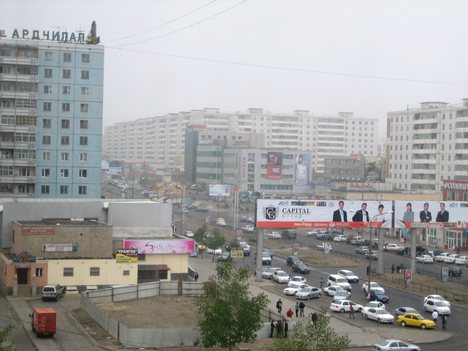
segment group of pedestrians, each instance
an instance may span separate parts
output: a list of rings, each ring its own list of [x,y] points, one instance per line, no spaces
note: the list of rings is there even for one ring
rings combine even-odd
[[[276,331],[276,337],[278,338],[282,338],[282,337],[286,338],[288,337],[288,333],[289,325],[287,320],[285,319],[279,319],[278,321],[272,320],[270,324],[270,338],[273,338],[275,335],[275,329]]]
[[[270,324],[271,328],[270,333],[270,338],[273,338],[275,336],[279,338],[284,337],[286,338],[288,334],[288,319],[283,318],[276,321],[272,319]],[[299,302],[296,302],[294,309],[290,308],[287,310],[286,315],[289,319],[293,318],[295,314],[297,318],[305,316],[305,305],[303,301]],[[276,303],[276,309],[281,316],[283,309],[283,302],[280,297]]]
[[[447,319],[446,315],[441,315],[442,327],[442,329],[446,329],[447,323]],[[435,309],[432,313],[432,318],[435,324],[437,325],[437,321],[439,316],[438,312]]]
[[[299,302],[296,302],[295,307],[295,315],[297,318],[300,317],[304,317],[305,305],[303,301]],[[276,303],[276,307],[279,314],[281,314],[282,310],[282,306],[283,302],[282,301],[280,297]],[[294,313],[290,307],[286,313],[286,314],[289,318],[293,318]]]

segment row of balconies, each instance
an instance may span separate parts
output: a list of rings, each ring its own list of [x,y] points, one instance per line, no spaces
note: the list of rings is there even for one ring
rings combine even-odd
[[[14,56],[0,56],[0,63],[6,64],[27,65],[35,65],[35,66],[39,64],[39,59],[37,58],[22,57]]]
[[[38,98],[38,94],[37,92],[19,91],[14,91],[0,90],[0,98],[9,98],[16,99],[14,98],[31,99],[36,99]]]
[[[15,183],[13,184],[23,183],[34,184],[36,181],[36,177],[34,176],[1,176],[0,179],[0,183]]]
[[[0,162],[2,166],[22,166],[35,167],[36,165],[36,160],[34,159],[14,158],[6,158],[0,157]]]
[[[11,115],[31,116],[37,116],[37,108],[14,108],[4,107],[0,107],[0,114]]]
[[[5,81],[24,82],[30,82],[37,83],[38,81],[38,75],[36,74],[0,74],[0,81]]]

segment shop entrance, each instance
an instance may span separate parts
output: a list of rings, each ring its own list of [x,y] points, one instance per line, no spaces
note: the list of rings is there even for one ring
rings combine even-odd
[[[18,284],[28,284],[28,273],[29,269],[27,268],[16,268],[16,272],[18,279]]]

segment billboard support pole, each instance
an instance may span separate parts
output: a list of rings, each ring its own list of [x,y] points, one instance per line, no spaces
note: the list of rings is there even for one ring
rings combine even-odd
[[[408,230],[408,234],[412,235],[411,236],[411,254],[410,267],[412,272],[415,273],[416,273],[416,235],[415,231],[411,228]]]
[[[257,240],[256,261],[256,276],[255,280],[258,282],[262,282],[262,259],[263,245],[264,229],[260,229],[256,228],[257,234]]]

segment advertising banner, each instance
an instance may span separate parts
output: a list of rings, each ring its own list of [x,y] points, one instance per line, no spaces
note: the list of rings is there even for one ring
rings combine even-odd
[[[304,186],[309,185],[310,181],[310,155],[308,154],[298,154],[295,158],[295,175],[294,177],[295,181],[295,185],[300,186]]]
[[[282,179],[283,175],[283,156],[282,152],[268,152],[267,154],[266,177],[268,179],[274,179],[278,180]]]
[[[137,263],[138,261],[138,250],[136,249],[117,249],[116,252],[116,263]]]
[[[242,250],[231,250],[231,253],[230,254],[232,258],[243,258],[244,256],[244,251]]]
[[[392,201],[366,201],[314,200],[289,200],[259,199],[257,202],[256,224],[257,228],[335,228],[339,229],[344,228],[369,228],[390,227],[392,216],[389,212],[392,208]]]
[[[123,245],[124,249],[137,249],[139,254],[188,254],[193,253],[194,249],[194,240],[189,239],[185,240],[124,240]]]
[[[459,202],[447,201],[443,202],[431,201],[395,201],[395,219],[403,222],[407,228],[452,228],[465,226],[467,225],[462,223],[468,221],[468,202]]]
[[[231,186],[229,185],[217,184],[215,185],[209,185],[209,196],[230,196],[231,190]]]

